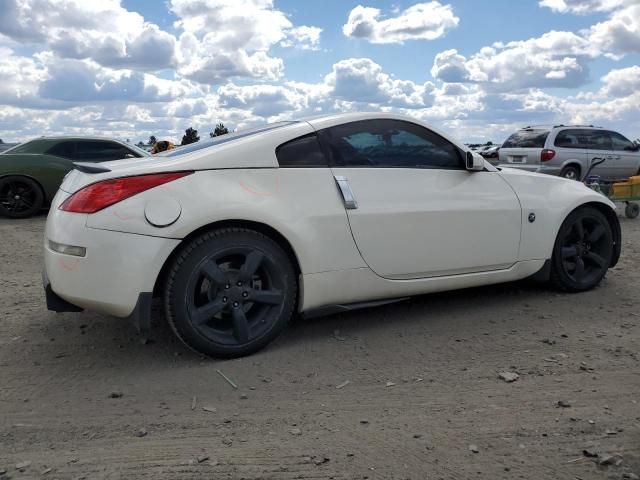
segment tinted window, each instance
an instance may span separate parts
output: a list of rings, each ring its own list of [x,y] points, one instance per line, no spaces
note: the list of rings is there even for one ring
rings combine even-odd
[[[22,144],[20,144],[10,149],[10,153],[14,154],[31,153],[42,153],[43,149],[46,149],[46,144],[43,148],[43,144],[47,141],[37,140],[32,140]],[[9,152],[9,150],[6,151]]]
[[[327,145],[331,153],[332,162],[337,166],[345,166],[425,168],[462,168],[462,158],[455,146],[440,136],[418,125],[408,122],[393,120],[368,120],[341,125],[322,130],[320,134],[321,141]]]
[[[612,143],[610,133],[605,131],[592,130],[589,131],[588,144],[588,148],[592,150],[613,150]]]
[[[64,141],[56,144],[50,148],[44,153],[57,156],[64,158],[71,159],[74,154],[74,150],[75,142],[71,141]]]
[[[74,157],[75,160],[81,160],[99,162],[126,158],[127,154],[135,156],[139,156],[120,144],[115,142],[101,141],[78,141],[76,145],[76,151]]]
[[[316,134],[311,134],[288,142],[279,146],[276,150],[276,154],[280,167],[304,167],[327,166],[326,159],[321,149]]]
[[[635,148],[634,144],[622,135],[618,133],[614,132],[608,132],[611,138],[613,150],[622,151],[626,150],[629,151],[634,150]]]
[[[155,155],[160,156],[172,157],[187,154],[199,150],[225,143],[252,135],[263,132],[290,125],[297,122],[286,121],[284,122],[278,122],[246,130],[240,132],[236,132],[218,136],[213,138],[196,142],[185,146],[181,146],[172,150],[168,150]]]
[[[531,129],[527,129],[525,130],[521,130],[513,134],[506,140],[502,146],[502,148],[544,148],[545,142],[549,134],[549,130]]]

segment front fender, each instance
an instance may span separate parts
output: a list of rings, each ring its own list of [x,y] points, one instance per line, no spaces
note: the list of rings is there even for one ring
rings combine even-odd
[[[616,262],[619,255],[620,240],[619,225],[616,232],[617,217],[615,213],[615,204],[603,195],[588,188],[582,183],[557,177],[533,173],[512,169],[503,169],[501,173],[514,190],[522,205],[522,232],[519,253],[519,260],[535,260],[551,258],[556,237],[562,223],[571,212],[582,205],[592,204],[598,207],[609,219],[616,241]]]

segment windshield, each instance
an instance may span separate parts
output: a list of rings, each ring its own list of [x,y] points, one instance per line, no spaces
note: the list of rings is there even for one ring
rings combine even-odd
[[[183,155],[224,143],[267,131],[283,127],[298,122],[290,121],[286,121],[284,122],[278,122],[260,126],[238,132],[231,133],[222,135],[183,146],[178,147],[174,149],[162,152],[154,156],[173,157]]]
[[[538,129],[527,129],[516,132],[507,139],[502,146],[502,148],[543,148],[547,137],[549,134],[549,130],[545,129],[544,130]]]

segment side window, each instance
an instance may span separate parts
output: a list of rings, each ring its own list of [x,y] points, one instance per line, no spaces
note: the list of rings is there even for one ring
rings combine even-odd
[[[72,159],[74,155],[75,142],[71,141],[63,141],[56,144],[50,148],[44,153],[68,159]]]
[[[462,157],[455,146],[440,136],[418,125],[408,122],[396,120],[366,120],[324,129],[320,133],[321,141],[326,143],[331,153],[332,161],[335,166],[356,167],[419,168],[433,168],[456,169],[463,168]]]
[[[634,144],[622,135],[616,132],[608,132],[611,138],[613,150],[622,151],[627,151],[634,150]]]
[[[592,150],[613,150],[611,138],[609,132],[596,130],[591,130],[589,135],[588,142],[588,148]]]
[[[80,160],[100,162],[125,158],[126,154],[131,154],[131,152],[123,146],[117,143],[113,142],[93,140],[89,140],[85,141],[78,141],[76,150],[75,159]]]
[[[327,163],[326,159],[321,149],[317,136],[313,133],[290,141],[281,145],[276,148],[276,156],[280,167],[326,167]]]
[[[587,137],[582,130],[564,130],[559,132],[553,144],[557,147],[568,148],[582,149],[587,148],[586,143],[586,139]]]

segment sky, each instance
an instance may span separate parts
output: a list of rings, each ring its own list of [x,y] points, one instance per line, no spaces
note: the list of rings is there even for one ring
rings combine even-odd
[[[219,121],[234,130],[268,122],[336,112],[367,111],[392,111],[420,119],[466,142],[501,142],[519,127],[536,124],[593,124],[615,129],[631,139],[640,138],[640,0],[441,0],[435,1],[315,0],[0,0],[0,139],[10,143],[44,135],[100,135],[145,142],[150,135],[179,142],[185,129],[192,126],[205,138]]]

